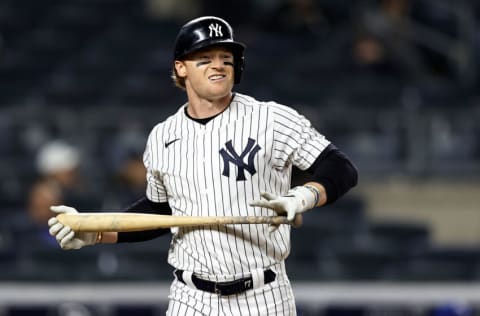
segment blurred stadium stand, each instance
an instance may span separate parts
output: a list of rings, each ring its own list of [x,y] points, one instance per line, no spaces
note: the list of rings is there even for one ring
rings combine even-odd
[[[174,88],[170,80],[172,48],[177,29],[187,18],[154,18],[148,13],[144,2],[136,0],[4,0],[0,2],[0,203],[0,282],[69,282],[170,281],[172,269],[167,265],[168,237],[139,245],[97,247],[76,252],[63,252],[46,237],[46,232],[27,222],[25,209],[25,195],[36,176],[34,157],[40,145],[50,139],[64,138],[78,145],[85,152],[82,172],[94,185],[99,208],[106,205],[105,198],[111,191],[114,154],[110,147],[118,143],[126,129],[131,129],[145,139],[151,127],[175,111],[186,100],[182,92]],[[317,0],[321,24],[312,25],[316,32],[300,31],[263,23],[274,11],[271,6],[282,1],[266,1],[252,5],[251,22],[241,22],[232,12],[225,12],[225,17],[234,20],[238,38],[247,44],[245,79],[236,89],[259,98],[291,105],[307,116],[317,128],[347,153],[359,168],[361,180],[382,181],[392,176],[410,177],[414,179],[473,179],[477,185],[480,178],[480,115],[478,81],[479,16],[480,7],[476,1],[406,1],[409,10],[401,27],[389,19],[389,1],[345,1]],[[292,280],[327,282],[407,282],[411,281],[446,282],[477,282],[480,278],[480,253],[476,247],[443,247],[433,243],[429,227],[421,223],[404,221],[373,221],[366,215],[368,207],[361,195],[353,193],[336,204],[305,214],[305,225],[292,233],[292,252],[287,262]],[[437,315],[433,311],[398,308],[369,310],[364,307],[330,307],[312,310],[299,306],[299,315]],[[76,315],[161,315],[165,305],[118,306],[106,310],[84,305]],[[67,315],[55,306],[21,306],[0,310],[0,315]],[[384,58],[378,61],[362,60],[355,53],[377,51],[369,45],[379,45]],[[376,42],[362,43],[363,38],[373,38]],[[300,170],[296,180],[303,179]]]

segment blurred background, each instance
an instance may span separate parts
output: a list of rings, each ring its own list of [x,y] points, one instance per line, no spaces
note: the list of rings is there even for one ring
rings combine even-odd
[[[150,128],[174,112],[186,99],[182,91],[174,88],[170,78],[173,44],[178,28],[191,18],[203,15],[216,15],[227,19],[234,27],[237,39],[247,45],[245,70],[242,83],[234,88],[239,92],[292,106],[311,120],[315,127],[351,157],[359,169],[359,185],[338,203],[305,214],[305,226],[292,232],[292,251],[286,265],[295,290],[299,315],[423,315],[436,316],[480,314],[480,289],[476,285],[480,277],[480,93],[479,86],[480,2],[473,0],[251,0],[235,1],[203,0],[0,0],[0,219],[0,315],[164,315],[172,272],[166,261],[169,236],[141,244],[100,246],[65,253],[47,233],[48,205],[63,203],[82,209],[121,210],[143,194],[145,173],[141,158]],[[295,169],[294,184],[307,180],[305,174]]]

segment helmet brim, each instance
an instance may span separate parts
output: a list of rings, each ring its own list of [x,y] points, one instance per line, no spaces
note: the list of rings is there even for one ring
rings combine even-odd
[[[212,40],[211,39],[204,41],[200,42],[194,45],[180,55],[174,59],[179,60],[185,59],[186,56],[199,50],[214,46],[225,47],[230,50],[236,55],[243,55],[246,45],[242,43],[230,40],[221,39],[217,40]]]

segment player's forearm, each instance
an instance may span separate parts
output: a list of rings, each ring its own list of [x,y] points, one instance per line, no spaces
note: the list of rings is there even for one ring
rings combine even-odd
[[[113,240],[118,243],[129,242],[136,242],[147,241],[169,233],[171,229],[165,228],[161,229],[143,231],[125,232],[116,233],[116,236],[112,236]],[[157,203],[151,201],[145,196],[140,199],[127,208],[126,212],[139,212],[157,214],[168,215],[172,215],[172,210],[167,202],[163,203]]]
[[[118,237],[118,233],[116,232],[104,232],[103,231],[101,240],[98,242],[101,243],[110,244],[117,243]]]
[[[123,237],[119,242],[119,233],[115,232],[105,232],[101,233],[103,237],[99,238],[98,243],[108,244],[112,244],[120,242],[127,242],[146,241],[160,236],[167,233],[170,230],[164,229],[159,230],[151,231],[136,232],[122,233]]]

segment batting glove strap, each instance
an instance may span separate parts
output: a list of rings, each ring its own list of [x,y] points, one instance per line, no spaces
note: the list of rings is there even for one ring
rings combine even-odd
[[[305,186],[299,186],[295,187],[288,191],[287,195],[292,195],[300,201],[301,205],[300,209],[295,213],[301,213],[314,207],[318,204],[320,192],[314,187],[309,185]]]
[[[308,189],[314,194],[315,200],[313,205],[312,208],[317,206],[320,199],[320,194],[321,194],[317,187],[316,187],[312,185],[307,185],[309,184],[302,186]]]

